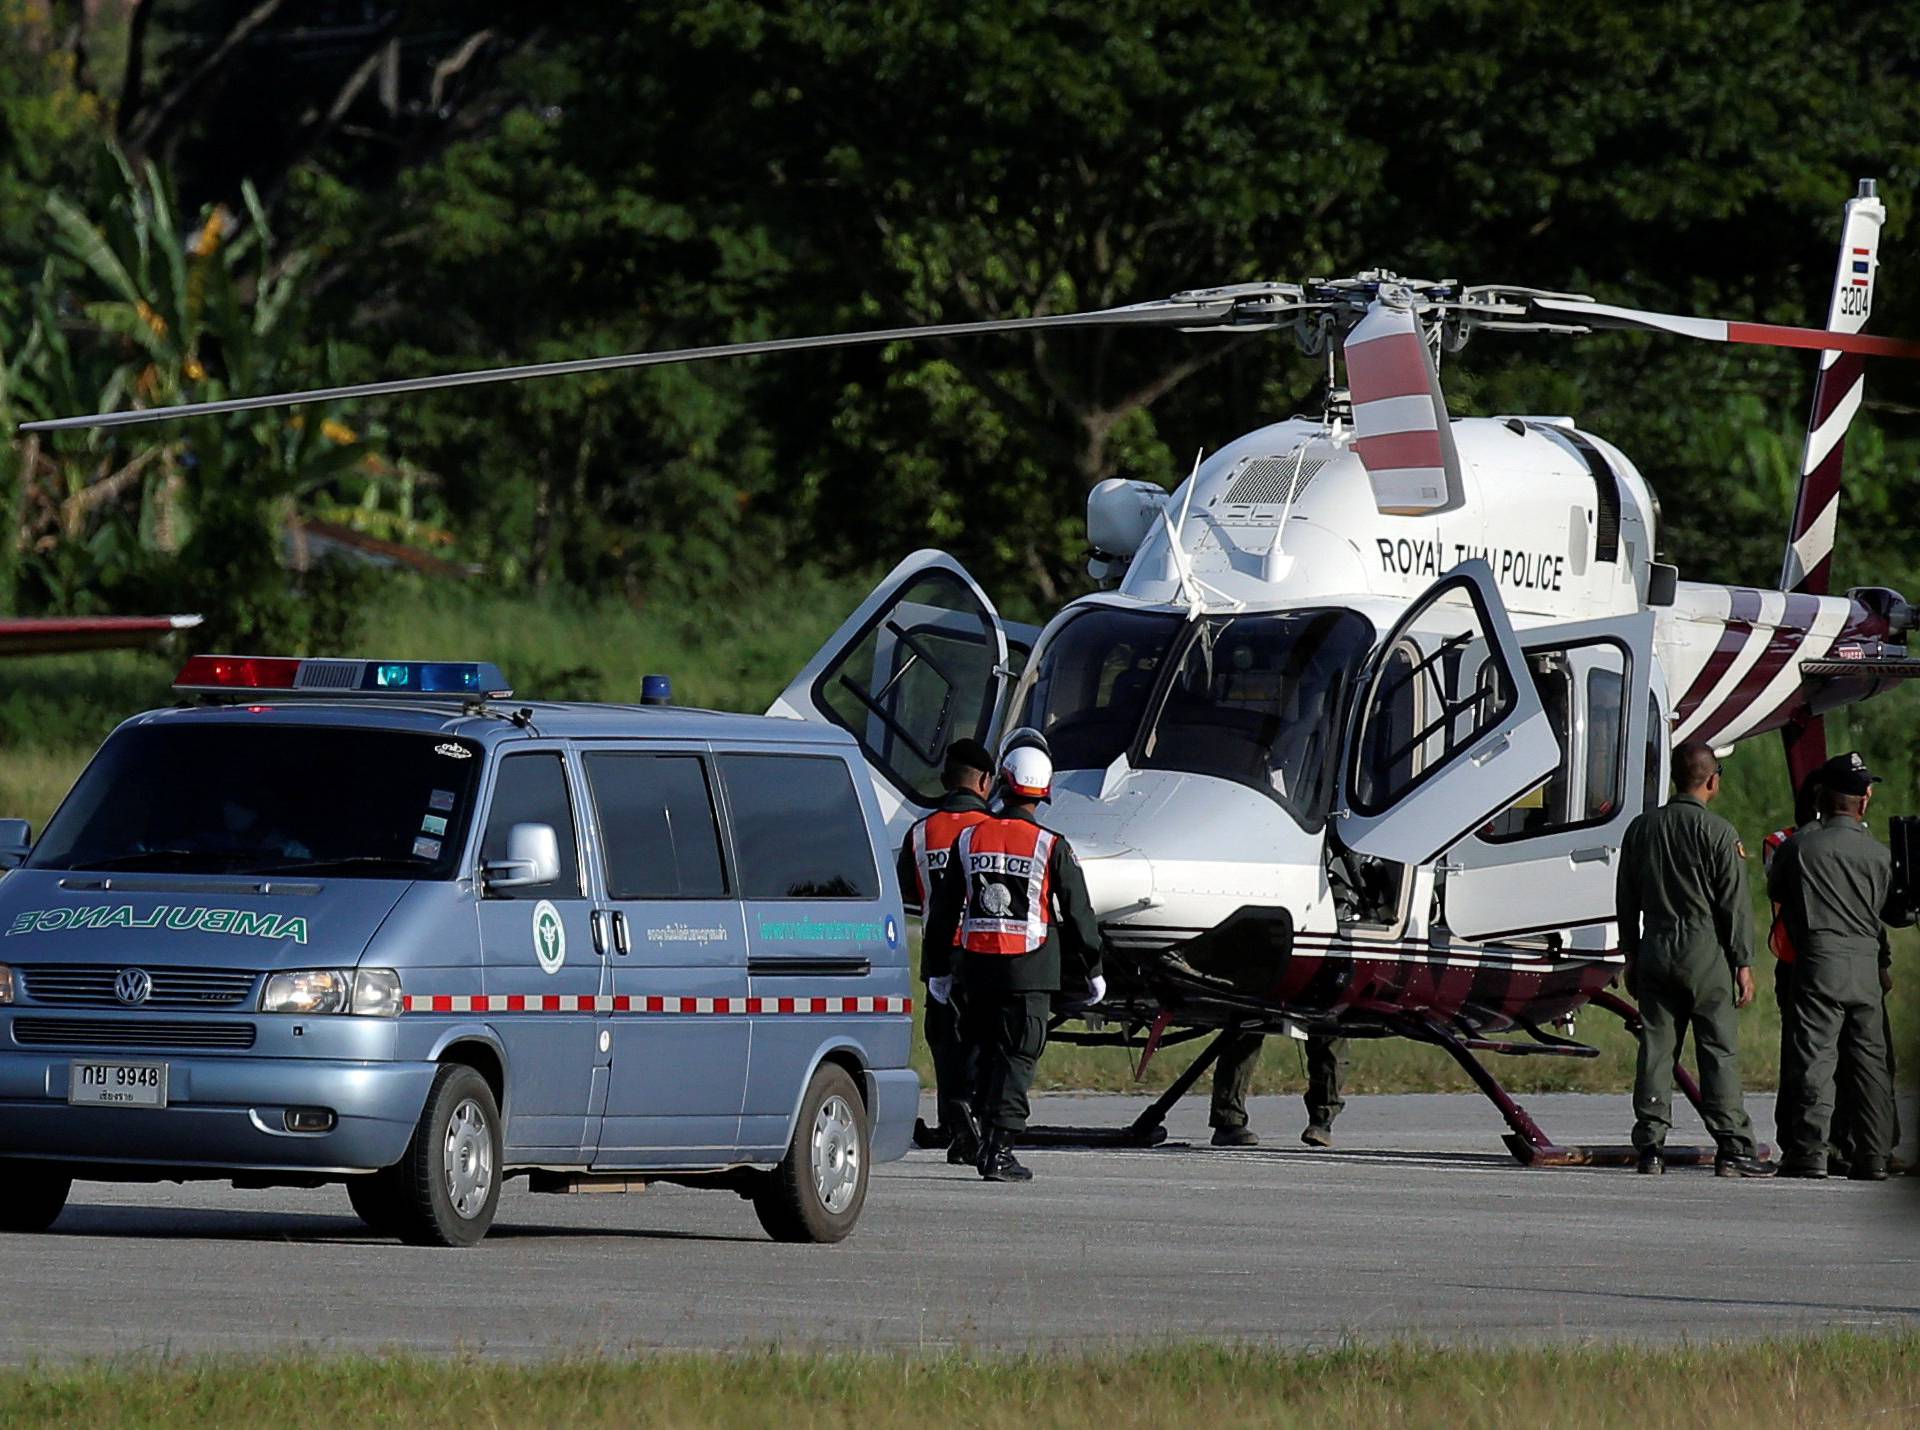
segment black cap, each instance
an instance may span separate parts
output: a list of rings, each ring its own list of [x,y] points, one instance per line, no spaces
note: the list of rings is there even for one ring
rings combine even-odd
[[[1836,793],[1852,796],[1865,796],[1872,785],[1882,778],[1869,772],[1862,756],[1856,751],[1830,758],[1821,768],[1818,778],[1823,787]]]
[[[990,776],[994,773],[994,764],[991,756],[982,743],[969,737],[961,737],[953,740],[946,747],[944,762],[947,768],[958,766],[974,770]]]

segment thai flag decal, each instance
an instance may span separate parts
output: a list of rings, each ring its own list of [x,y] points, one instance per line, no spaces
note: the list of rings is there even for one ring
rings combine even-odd
[[[1854,247],[1851,251],[1851,269],[1852,273],[1851,284],[1856,287],[1867,287],[1870,283],[1870,254],[1868,248]]]

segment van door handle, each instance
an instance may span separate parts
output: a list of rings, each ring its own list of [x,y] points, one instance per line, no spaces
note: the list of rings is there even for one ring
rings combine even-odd
[[[1597,862],[1612,862],[1613,848],[1606,846],[1575,849],[1570,856],[1572,863]]]
[[[1501,735],[1494,743],[1470,757],[1470,763],[1476,767],[1483,767],[1493,759],[1507,750],[1511,745],[1512,737],[1510,732]]]
[[[631,952],[628,922],[623,912],[613,911],[611,915],[613,923],[616,952],[623,957]]]
[[[607,954],[609,940],[603,925],[603,919],[609,917],[606,910],[595,909],[590,914],[590,925],[595,953],[603,957]]]

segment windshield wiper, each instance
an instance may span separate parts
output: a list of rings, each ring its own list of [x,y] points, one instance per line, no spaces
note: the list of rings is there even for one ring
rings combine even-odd
[[[67,867],[80,870],[103,871],[140,868],[158,861],[220,861],[223,865],[280,852],[265,850],[223,851],[172,848],[140,851],[102,859],[84,859],[71,862]],[[224,867],[219,872],[234,872]],[[190,869],[175,872],[195,872]]]
[[[249,870],[249,874],[260,875],[283,873],[297,873],[310,874],[320,870],[371,866],[392,867],[408,871],[418,871],[427,868],[430,861],[410,856],[357,855],[326,859],[316,859],[265,866]]]

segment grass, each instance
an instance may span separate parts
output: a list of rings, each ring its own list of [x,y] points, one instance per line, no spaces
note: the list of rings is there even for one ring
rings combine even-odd
[[[727,1355],[591,1356],[521,1366],[474,1359],[280,1357],[269,1360],[160,1360],[29,1367],[0,1372],[0,1425],[50,1423],[81,1427],[234,1424],[301,1427],[375,1423],[421,1427],[517,1424],[658,1427],[910,1427],[933,1424],[1049,1430],[1167,1426],[1463,1426],[1518,1430],[1547,1425],[1578,1430],[1659,1424],[1744,1430],[1751,1426],[1911,1425],[1920,1414],[1920,1336],[1831,1333],[1799,1340],[1657,1349],[1623,1346],[1511,1349],[1446,1349],[1407,1344],[1308,1351],[1194,1345],[1078,1356],[755,1352]]]
[[[755,594],[716,592],[706,601],[641,607],[563,597],[508,597],[465,588],[390,586],[368,613],[356,648],[386,657],[493,658],[523,695],[573,699],[634,699],[646,672],[669,673],[680,703],[728,709],[763,710],[867,591],[868,580],[803,577]],[[0,815],[26,817],[41,827],[101,739],[126,715],[167,703],[178,654],[119,653],[0,662]],[[1829,718],[1832,748],[1859,746],[1893,779],[1880,793],[1874,814],[1920,809],[1920,785],[1908,723],[1916,695],[1911,691]],[[1577,1035],[1602,1049],[1598,1059],[1500,1059],[1498,1073],[1515,1091],[1621,1091],[1632,1083],[1633,1044],[1615,1020],[1591,1011],[1582,1018]],[[1197,1042],[1158,1055],[1137,1083],[1124,1051],[1054,1045],[1042,1065],[1039,1087],[1119,1091],[1162,1088],[1205,1045]],[[1785,765],[1776,741],[1744,744],[1728,761],[1727,793],[1720,806],[1756,853],[1764,832],[1784,821]],[[1469,1089],[1469,1082],[1443,1053],[1396,1039],[1356,1042],[1348,1086],[1353,1093]],[[1771,990],[1771,961],[1760,952],[1760,995],[1742,1019],[1742,1061],[1749,1087],[1770,1088],[1777,1078],[1779,1025]],[[1896,1034],[1903,1046],[1920,1051],[1920,936],[1897,934]],[[1255,1092],[1297,1092],[1305,1085],[1300,1049],[1289,1040],[1270,1038],[1254,1081]],[[923,1077],[930,1076],[923,1043],[915,1041]],[[1756,917],[1764,909],[1755,887]]]

